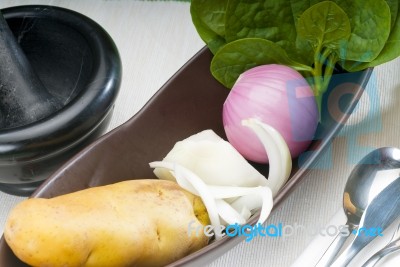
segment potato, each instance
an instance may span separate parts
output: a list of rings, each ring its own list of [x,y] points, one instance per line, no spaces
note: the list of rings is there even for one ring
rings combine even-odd
[[[205,207],[200,198],[184,190],[174,182],[159,180],[146,179],[125,181],[110,185],[92,188],[48,199],[38,198],[27,199],[16,206],[11,212],[7,220],[4,232],[5,240],[18,258],[32,266],[44,267],[73,266],[101,267],[128,266],[162,266],[179,259],[203,247],[208,243],[208,239],[201,231],[188,233],[188,224],[194,227],[209,224],[209,220]]]

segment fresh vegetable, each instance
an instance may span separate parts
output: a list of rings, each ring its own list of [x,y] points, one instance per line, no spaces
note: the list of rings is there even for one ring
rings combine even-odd
[[[270,150],[265,148],[258,137],[254,133],[250,128],[242,126],[242,121],[248,118],[256,118],[265,124],[279,132],[282,136],[290,151],[290,155],[295,158],[307,148],[313,139],[318,123],[318,110],[312,90],[302,75],[292,68],[282,65],[271,64],[255,67],[246,71],[240,75],[225,101],[223,108],[223,121],[226,134],[229,141],[243,156],[249,160],[261,163],[268,162],[267,152]],[[286,145],[279,149],[283,150]]]
[[[167,154],[163,161],[150,163],[151,167],[155,168],[154,172],[158,178],[175,181],[183,188],[196,195],[200,196],[207,209],[210,220],[214,230],[222,224],[244,224],[254,212],[261,208],[260,215],[258,222],[263,223],[267,218],[273,206],[273,197],[288,179],[292,166],[289,151],[282,137],[274,130],[255,119],[250,119],[242,122],[248,127],[254,131],[264,145],[271,160],[268,180],[257,171],[227,142],[210,130],[206,130],[176,143],[172,150]],[[222,238],[216,232],[216,239]]]
[[[204,130],[185,139],[177,142],[168,154],[164,157],[163,161],[178,164],[188,169],[200,177],[207,184],[222,186],[263,186],[267,185],[267,181],[265,177],[250,165],[235,149],[230,143],[224,140],[211,130]],[[155,168],[154,172],[156,176],[168,180],[175,181],[175,177],[167,170],[163,168]]]
[[[200,0],[196,1],[191,1],[191,11],[192,19],[198,31],[201,31],[201,36],[207,44],[210,49],[214,53],[222,46],[226,43],[224,36],[225,36],[225,11],[228,0],[208,1],[210,0]]]
[[[195,229],[212,225],[217,240],[225,234],[218,230],[222,225],[233,224],[244,224],[256,211],[260,210],[258,222],[263,224],[269,215],[273,205],[273,197],[288,179],[291,169],[291,158],[287,146],[278,132],[256,119],[243,120],[244,125],[252,129],[265,147],[270,158],[270,173],[267,179],[256,170],[227,142],[210,130],[203,131],[177,143],[163,161],[149,163],[160,180],[133,180],[91,188],[48,199],[38,198],[30,198],[17,205],[10,213],[5,226],[4,235],[6,241],[16,256],[24,262],[33,266],[107,266],[111,267],[128,266],[163,266],[183,257],[205,246],[210,241],[203,231],[188,232],[188,227]]]
[[[187,232],[188,225],[208,225],[209,221],[207,213],[200,198],[184,190],[175,183],[170,181],[148,179],[126,181],[110,185],[92,188],[48,199],[36,198],[27,199],[16,206],[11,212],[6,223],[4,231],[5,240],[18,258],[32,266],[70,267],[97,266],[115,267],[120,266],[163,266],[187,255],[205,246],[208,242],[208,238],[203,233],[191,234]]]
[[[283,138],[275,130],[255,119],[243,120],[243,124],[253,130],[266,148],[271,160],[268,180],[256,170],[227,142],[210,130],[203,131],[177,143],[163,161],[149,163],[160,180],[132,180],[83,190],[49,199],[31,198],[20,203],[11,212],[6,223],[4,233],[5,239],[16,256],[24,262],[33,266],[107,266],[111,267],[128,266],[163,266],[187,255],[205,246],[210,241],[203,231],[188,232],[188,226],[196,229],[212,225],[217,240],[225,234],[218,231],[222,225],[233,224],[245,224],[252,214],[260,210],[258,222],[263,224],[269,215],[273,205],[273,197],[288,179],[291,169],[291,158]]]
[[[282,187],[286,182],[289,177],[291,172],[292,164],[290,152],[288,147],[285,141],[279,132],[275,129],[267,124],[264,123],[257,119],[251,118],[252,119],[243,120],[242,123],[245,126],[252,129],[261,142],[267,153],[266,155],[269,159],[269,168],[268,181],[274,196]]]
[[[211,71],[215,78],[230,89],[242,72],[259,65],[272,64],[281,64],[289,66],[301,72],[310,84],[316,98],[319,109],[321,111],[322,97],[327,88],[335,67],[339,65],[347,71],[357,71],[376,66],[400,56],[400,6],[398,1],[386,0],[334,0],[330,1],[306,0],[251,0],[244,1],[238,0],[222,1],[217,4],[212,0],[191,0],[191,12],[194,24],[200,36],[206,43],[214,54],[211,64]]]

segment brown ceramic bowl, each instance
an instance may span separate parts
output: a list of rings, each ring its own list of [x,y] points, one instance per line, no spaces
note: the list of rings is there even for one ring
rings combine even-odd
[[[107,134],[81,152],[63,166],[35,191],[32,197],[41,197],[48,198],[95,186],[109,184],[128,179],[149,178],[155,178],[152,171],[149,167],[148,163],[155,160],[161,160],[177,141],[208,128],[212,129],[221,136],[225,137],[222,122],[222,105],[229,91],[217,82],[210,74],[209,67],[212,56],[208,50],[204,48],[170,79],[148,103],[142,110],[126,123]],[[343,125],[354,108],[370,76],[372,69],[363,72],[348,74],[336,74],[332,81],[330,90],[344,90],[343,94],[350,95],[347,101],[341,101],[340,112],[334,113],[328,111],[337,110],[338,101],[329,101],[329,92],[327,94],[323,118],[317,134],[318,138],[309,146],[312,153],[308,153],[302,157],[301,167],[295,160],[290,180],[278,194],[275,199],[275,208],[284,200],[295,187],[304,175],[307,170]],[[188,256],[173,263],[168,266],[201,266],[221,255],[244,239],[237,237],[225,237]],[[20,267],[26,265],[17,259],[2,238],[0,244],[0,266],[7,266]],[[250,219],[250,224],[256,224],[258,214]],[[257,166],[265,174],[269,171],[266,167]],[[337,86],[345,83],[350,86]]]

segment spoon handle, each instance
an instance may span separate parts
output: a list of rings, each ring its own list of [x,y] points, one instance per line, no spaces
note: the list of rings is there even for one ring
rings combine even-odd
[[[400,246],[395,244],[392,244],[392,245],[385,248],[380,251],[372,256],[368,261],[363,264],[362,267],[373,267],[386,256],[399,250],[400,250]]]
[[[344,244],[345,244],[349,237],[349,235],[344,235],[339,231],[334,239],[328,248],[321,257],[315,266],[316,267],[328,267],[336,257],[340,251]],[[352,229],[349,225],[349,230],[351,233]]]
[[[363,267],[371,267],[375,266],[378,262],[388,255],[395,252],[400,250],[400,225],[399,223],[398,227],[392,237],[391,240],[385,247],[378,251],[367,260],[362,266]]]

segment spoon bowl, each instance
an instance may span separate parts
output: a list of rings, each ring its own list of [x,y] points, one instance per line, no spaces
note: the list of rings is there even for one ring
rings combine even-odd
[[[348,219],[348,224],[352,224],[353,227],[358,226],[362,216],[367,207],[376,196],[378,194],[388,185],[398,177],[400,172],[400,150],[393,147],[384,147],[372,151],[363,158],[355,167],[352,171],[345,186],[343,198],[343,207]]]
[[[399,177],[380,192],[372,201],[368,206],[361,220],[358,233],[352,241],[333,263],[330,267],[341,267],[348,266],[362,249],[381,234],[375,232],[370,234],[363,231],[361,229],[368,231],[371,229],[379,229],[379,231],[385,231],[391,223],[392,224],[400,215],[400,177]]]

